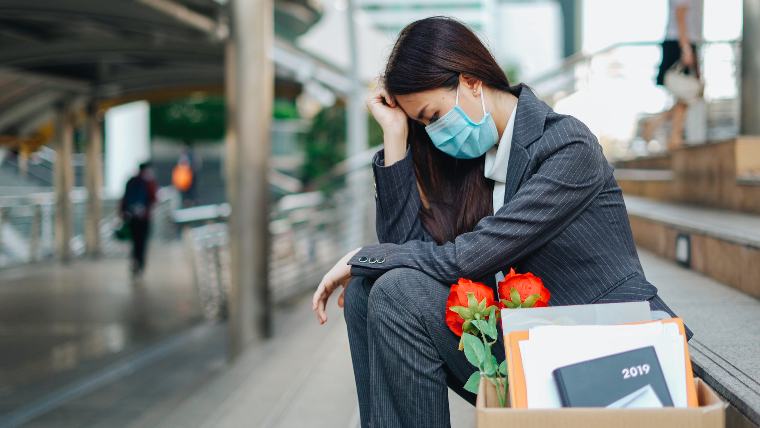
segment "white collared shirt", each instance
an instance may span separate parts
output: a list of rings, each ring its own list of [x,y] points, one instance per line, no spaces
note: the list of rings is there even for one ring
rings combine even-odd
[[[514,128],[514,121],[517,108],[516,104],[509,118],[507,124],[498,144],[491,148],[486,154],[484,168],[484,176],[495,181],[493,193],[493,213],[503,206],[505,193],[505,187],[507,171]]]
[[[517,105],[515,105],[509,118],[507,124],[498,144],[490,149],[486,154],[484,168],[484,177],[494,180],[493,199],[493,214],[504,205],[505,189],[506,180],[514,127],[515,113],[517,109]],[[504,273],[500,271],[495,274],[496,283],[500,282],[504,277]]]

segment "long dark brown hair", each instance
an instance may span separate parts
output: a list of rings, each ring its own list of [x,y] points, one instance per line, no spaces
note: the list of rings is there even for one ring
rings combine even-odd
[[[430,17],[410,23],[401,32],[391,52],[384,74],[384,85],[390,96],[402,95],[440,88],[456,89],[461,73],[480,79],[485,85],[498,90],[514,93],[505,74],[489,51],[475,34],[465,25],[451,18],[443,17]],[[483,176],[484,156],[468,160],[457,159],[447,155],[434,147],[421,123],[408,118],[409,133],[407,142],[411,148],[417,180],[429,204],[429,208],[422,207],[420,214],[424,227],[439,244],[453,240],[458,235],[472,230],[479,220],[492,213],[492,200],[493,182]]]

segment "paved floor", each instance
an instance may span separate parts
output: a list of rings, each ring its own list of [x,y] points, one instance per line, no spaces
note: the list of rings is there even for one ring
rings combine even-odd
[[[185,329],[200,319],[191,273],[185,264],[186,257],[179,245],[164,246],[154,245],[145,278],[138,282],[132,282],[128,274],[126,261],[121,259],[79,260],[67,265],[53,263],[24,266],[0,271],[0,426],[5,416],[37,401],[47,395],[159,339]]]
[[[277,306],[275,322],[275,338],[253,347],[231,365],[225,365],[224,345],[225,325],[201,324],[165,339],[174,343],[165,346],[161,341],[136,353],[135,359],[154,356],[137,370],[132,371],[106,367],[105,373],[117,372],[111,381],[85,394],[78,394],[55,410],[33,420],[28,426],[41,427],[236,427],[241,426],[274,427],[310,426],[317,427],[358,427],[358,413],[344,321],[341,312],[334,306],[330,308],[332,316],[328,325],[318,326],[310,309],[309,295],[305,295]],[[641,258],[649,279],[657,285],[664,300],[680,314],[694,331],[693,345],[711,350],[711,358],[724,366],[731,364],[747,375],[750,383],[760,378],[756,358],[760,336],[756,327],[760,322],[760,302],[707,278],[642,251]],[[474,409],[454,394],[450,394],[453,427],[474,427]],[[118,295],[130,293],[113,292]]]
[[[255,346],[232,365],[228,371],[201,389],[164,419],[158,426],[166,428],[187,427],[234,427],[247,426],[279,428],[303,426],[333,428],[358,428],[359,419],[355,388],[345,325],[341,310],[334,306],[328,309],[330,318],[326,325],[320,327],[310,308],[310,296],[304,296],[277,311],[278,316],[275,321],[275,335],[273,339],[259,346]],[[450,399],[453,428],[474,427],[474,407],[451,392]],[[135,426],[149,426],[138,420]]]
[[[160,426],[173,428],[182,426],[205,427],[234,427],[242,425],[269,427],[311,426],[316,427],[357,427],[356,402],[344,323],[337,309],[327,326],[316,326],[306,300],[295,306],[288,318],[277,323],[280,329],[275,339],[252,351],[234,364],[229,371],[199,391],[170,415]],[[724,357],[722,364],[735,364],[757,383],[760,373],[755,356],[760,352],[760,333],[756,327],[760,322],[760,302],[735,290],[696,273],[659,258],[645,251],[640,251],[641,259],[649,279],[658,286],[661,296],[695,331],[693,342]],[[456,427],[474,426],[474,408],[451,393],[452,425]],[[731,334],[740,330],[744,334]]]

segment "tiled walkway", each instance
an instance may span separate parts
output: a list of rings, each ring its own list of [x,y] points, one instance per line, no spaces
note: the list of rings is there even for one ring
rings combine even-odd
[[[225,373],[200,390],[169,416],[159,426],[168,428],[183,427],[236,427],[245,426],[286,428],[303,426],[333,428],[354,428],[358,426],[359,416],[345,324],[342,313],[333,303],[328,309],[329,322],[321,327],[311,311],[310,296],[306,296],[287,307],[279,308],[275,324],[277,328],[274,339],[252,349],[242,357]],[[453,427],[474,427],[473,407],[455,394],[450,394]]]
[[[356,427],[356,408],[345,327],[337,309],[332,310],[332,317],[327,326],[317,326],[309,309],[309,300],[297,304],[291,319],[280,324],[281,329],[276,338],[241,358],[229,371],[196,394],[174,412],[161,426],[237,427],[241,425],[269,427],[311,426],[316,427]],[[641,259],[649,279],[658,286],[662,297],[694,329],[693,347],[708,349],[725,360],[721,364],[734,364],[756,383],[760,376],[756,357],[760,352],[760,302],[722,284],[641,251]],[[474,425],[474,408],[454,395],[452,399],[452,426],[466,427]],[[749,389],[745,390],[747,400],[758,400]],[[694,359],[704,363],[703,353],[695,351]]]
[[[78,260],[66,265],[51,262],[0,270],[0,427],[10,414],[45,401],[47,395],[63,388],[131,353],[159,340],[186,329],[201,320],[191,272],[187,266],[182,247],[177,244],[168,246],[152,245],[146,276],[139,282],[131,282],[125,259]]]
[[[275,313],[275,338],[253,347],[231,365],[224,365],[224,344],[225,326],[204,324],[185,331],[172,351],[143,365],[142,369],[115,377],[112,382],[87,394],[80,395],[54,411],[34,420],[29,426],[59,426],[198,427],[284,427],[301,426],[324,427],[358,427],[358,414],[346,333],[341,311],[332,303],[328,325],[318,325],[310,308],[309,295],[279,305]],[[726,386],[754,409],[758,409],[757,380],[760,376],[756,355],[760,355],[760,334],[756,328],[760,323],[760,302],[714,281],[642,251],[641,256],[648,278],[657,285],[663,298],[689,325],[695,333],[692,343],[692,356],[707,372],[717,374],[729,367],[741,376],[734,378],[738,384]],[[474,427],[474,408],[451,393],[453,427]],[[156,351],[148,348],[147,354],[156,355]]]

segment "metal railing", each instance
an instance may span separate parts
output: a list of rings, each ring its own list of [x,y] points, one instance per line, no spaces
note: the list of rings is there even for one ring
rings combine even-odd
[[[665,151],[667,127],[663,127],[652,143],[640,139],[643,123],[646,119],[668,108],[672,100],[665,89],[656,85],[655,80],[661,58],[661,48],[659,42],[628,42],[615,44],[592,54],[580,53],[570,57],[556,70],[526,81],[542,98],[559,112],[571,114],[583,120],[599,138],[608,157],[613,160]],[[702,76],[705,84],[703,113],[694,108],[688,113],[694,117],[687,117],[686,142],[695,144],[734,137],[738,134],[740,71],[740,43],[736,40],[703,42],[699,47],[699,57]],[[703,122],[707,135],[695,132],[690,136],[690,120]]]
[[[18,156],[0,156],[0,167],[4,167],[18,174],[20,178],[25,179],[30,184],[42,187],[52,187],[54,184],[54,167],[56,155],[56,151],[48,146],[42,146],[24,161]],[[84,182],[85,170],[85,154],[81,153],[74,153],[72,156],[72,168],[76,185],[80,185]]]
[[[320,187],[327,190],[291,194],[280,199],[273,208],[270,215],[271,250],[269,264],[269,279],[271,300],[280,302],[316,286],[323,275],[356,243],[361,244],[375,241],[372,175],[369,165],[374,148],[336,166],[332,173],[320,179]],[[183,238],[190,251],[197,291],[204,315],[210,319],[224,318],[227,313],[227,298],[230,287],[230,271],[229,239],[226,219],[230,209],[225,203],[217,206],[197,207],[176,212],[174,218],[181,224],[192,225],[183,232]],[[351,225],[351,210],[354,206],[361,210],[365,221],[358,225]],[[354,192],[346,183],[349,176],[352,181],[366,191]]]
[[[19,196],[0,196],[0,268],[51,259],[55,256],[55,217],[56,213],[55,196],[54,192],[40,192]],[[118,220],[118,198],[107,198],[102,200],[102,210],[104,214],[99,223],[101,251],[104,255],[119,255],[126,254],[126,248],[112,236]],[[77,257],[85,254],[85,225],[87,214],[87,193],[85,189],[75,188],[71,193],[73,233],[69,243],[72,256]],[[154,210],[154,228],[153,236],[162,239],[169,239],[175,236],[171,214],[178,205],[178,198],[175,191],[169,187],[159,190],[157,205]]]

